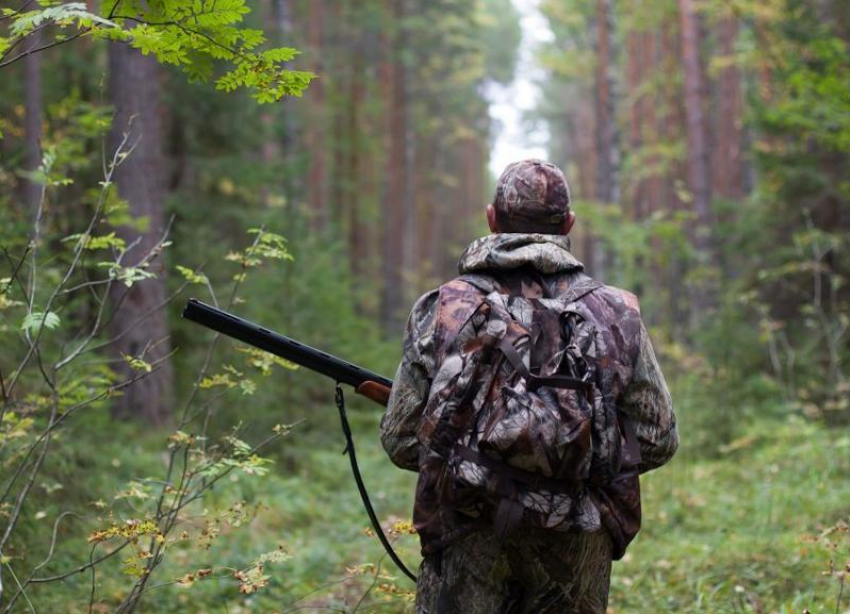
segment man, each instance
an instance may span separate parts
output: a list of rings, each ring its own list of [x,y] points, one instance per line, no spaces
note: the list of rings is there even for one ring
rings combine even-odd
[[[485,210],[492,234],[474,241],[464,252],[458,265],[462,277],[422,296],[414,306],[406,330],[403,356],[381,426],[382,443],[395,465],[419,472],[422,451],[428,444],[423,422],[435,377],[454,334],[450,322],[469,316],[483,293],[463,280],[473,276],[497,281],[502,292],[529,297],[576,297],[600,334],[605,349],[596,378],[603,397],[616,404],[615,412],[631,422],[640,456],[630,476],[624,472],[619,497],[616,488],[606,486],[582,499],[581,533],[521,526],[500,539],[490,523],[456,514],[442,516],[437,537],[432,536],[431,520],[423,510],[441,506],[439,479],[419,479],[414,520],[423,542],[424,557],[418,580],[416,607],[417,614],[604,614],[607,606],[612,559],[619,558],[641,523],[637,475],[666,463],[677,450],[678,439],[671,399],[639,313],[637,299],[629,292],[595,283],[583,273],[583,266],[570,252],[569,233],[576,219],[570,208],[569,188],[560,169],[541,160],[526,160],[509,165],[499,179],[493,202]],[[591,288],[589,292],[569,294],[576,288]],[[465,298],[457,302],[458,287]]]

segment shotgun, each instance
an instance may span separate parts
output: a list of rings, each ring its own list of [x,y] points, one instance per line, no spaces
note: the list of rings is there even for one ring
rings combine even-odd
[[[335,356],[319,350],[195,299],[189,299],[182,313],[182,317],[257,348],[266,351],[330,378],[336,382],[353,386],[357,393],[385,406],[388,402],[392,380]]]
[[[346,442],[346,449],[354,477],[365,508],[380,541],[393,561],[412,581],[416,583],[416,576],[406,567],[392,547],[383,530],[371,503],[357,463],[354,442],[346,413],[341,383],[353,386],[356,392],[384,406],[388,404],[392,380],[337,357],[265,328],[195,299],[189,299],[182,313],[182,317],[206,327],[331,378],[336,384],[336,401]]]

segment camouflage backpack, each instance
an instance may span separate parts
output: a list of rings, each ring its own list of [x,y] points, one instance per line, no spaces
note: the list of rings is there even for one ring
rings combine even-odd
[[[424,444],[420,481],[436,483],[435,493],[440,506],[463,518],[475,518],[490,524],[500,536],[520,526],[533,526],[568,531],[597,530],[600,526],[600,511],[589,493],[597,486],[613,483],[625,463],[636,466],[639,454],[633,431],[604,398],[597,385],[597,369],[605,364],[604,347],[594,325],[581,315],[576,302],[603,285],[588,278],[558,298],[529,298],[505,293],[503,288],[484,277],[470,276],[460,279],[478,290],[477,297],[460,296],[457,307],[448,309],[458,320],[443,352],[441,366],[433,381],[420,437]]]

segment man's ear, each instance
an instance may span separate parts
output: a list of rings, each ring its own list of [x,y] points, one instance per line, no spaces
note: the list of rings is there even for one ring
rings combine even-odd
[[[499,233],[497,218],[496,217],[496,212],[492,204],[488,204],[486,208],[486,214],[489,227],[492,233]]]
[[[566,235],[570,232],[576,220],[576,216],[574,212],[570,211],[567,217],[564,221],[564,227],[563,234]]]

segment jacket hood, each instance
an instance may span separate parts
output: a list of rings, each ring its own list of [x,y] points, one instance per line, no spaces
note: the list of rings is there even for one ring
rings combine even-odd
[[[508,270],[527,266],[531,266],[542,274],[580,271],[585,267],[570,253],[570,238],[565,235],[499,233],[481,237],[469,245],[460,257],[458,266],[460,274],[490,270]]]

